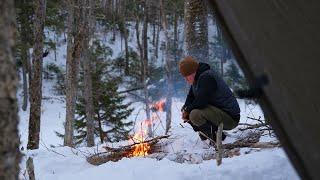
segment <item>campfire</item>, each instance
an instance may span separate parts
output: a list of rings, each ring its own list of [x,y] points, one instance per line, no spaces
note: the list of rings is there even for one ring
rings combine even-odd
[[[136,156],[145,156],[150,154],[151,152],[151,147],[149,143],[147,142],[146,141],[148,137],[147,133],[147,129],[149,126],[153,126],[156,121],[161,119],[159,117],[157,114],[157,112],[163,112],[165,108],[165,100],[163,99],[152,104],[151,107],[152,115],[150,120],[148,119],[141,122],[139,130],[130,140],[136,145],[134,145],[134,149],[132,153],[129,155]]]
[[[170,137],[167,135],[163,136],[151,137],[148,136],[148,130],[147,132],[149,126],[154,127],[156,122],[158,127],[161,123],[161,119],[157,112],[165,112],[165,100],[163,99],[156,102],[151,105],[150,108],[152,112],[151,119],[147,119],[143,121],[139,124],[138,131],[131,137],[129,137],[129,145],[118,147],[117,148],[105,146],[106,152],[98,153],[87,158],[88,162],[95,165],[99,165],[109,161],[117,161],[125,157],[131,158],[132,157],[144,157],[158,151],[162,148],[156,145],[160,139],[166,138]],[[154,131],[158,128],[156,127],[153,131]]]
[[[134,149],[132,153],[132,156],[145,156],[149,154],[151,149],[151,145],[150,147],[149,143],[145,142],[147,135],[146,131],[144,130],[145,131],[141,131],[135,134],[133,138],[132,138],[133,140],[138,142],[138,143],[134,145]]]

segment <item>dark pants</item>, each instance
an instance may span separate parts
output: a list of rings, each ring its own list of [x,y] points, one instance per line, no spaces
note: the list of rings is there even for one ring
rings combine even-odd
[[[239,124],[235,120],[231,118],[232,117],[220,109],[210,105],[203,109],[196,109],[192,110],[189,116],[189,118],[192,124],[198,127],[199,127],[207,123],[208,122],[216,126],[217,127],[222,121],[223,125],[223,129],[226,130],[230,130],[236,127]]]

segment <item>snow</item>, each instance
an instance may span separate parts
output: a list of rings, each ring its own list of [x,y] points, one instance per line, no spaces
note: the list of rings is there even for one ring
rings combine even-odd
[[[74,148],[62,147],[63,139],[56,136],[55,131],[62,133],[64,132],[63,124],[65,120],[65,103],[62,97],[53,95],[52,88],[54,81],[43,80],[43,97],[49,97],[42,102],[40,145],[39,150],[26,150],[28,135],[28,127],[29,109],[25,112],[20,109],[19,115],[20,119],[19,129],[21,142],[22,152],[25,155],[21,163],[21,169],[20,178],[25,179],[26,170],[25,165],[28,157],[33,157],[34,161],[36,180],[65,180],[75,179],[79,180],[122,179],[131,180],[140,179],[167,180],[222,179],[247,179],[268,179],[294,180],[299,178],[282,148],[264,149],[256,149],[242,148],[240,151],[241,155],[230,158],[224,158],[221,166],[217,166],[215,160],[203,160],[203,156],[215,152],[206,142],[202,142],[188,123],[182,123],[180,110],[183,103],[181,99],[173,99],[172,110],[172,127],[170,131],[171,136],[164,148],[167,153],[165,157],[161,160],[157,160],[151,156],[144,158],[140,157],[132,158],[124,158],[117,162],[110,162],[97,166],[93,166],[86,161],[86,157],[90,154],[103,151],[102,144],[92,148],[80,147]],[[264,119],[263,113],[260,107],[255,104],[249,104],[242,100],[239,100],[241,111],[241,123],[257,123],[248,117]],[[57,48],[57,61],[54,60],[54,53],[50,53],[45,62],[48,63],[52,62],[61,67],[65,67],[66,49],[66,44],[63,44]],[[113,49],[113,53],[112,58],[118,57],[122,50],[124,45],[117,34],[115,43],[111,43],[105,38],[107,34],[95,34],[98,39],[106,39],[102,41]],[[143,103],[133,103],[134,110],[128,120],[133,121],[138,125],[142,121],[146,119]],[[165,113],[159,111],[156,115],[161,118],[153,122],[156,135],[164,135]],[[222,143],[229,143],[247,135],[247,133],[236,130],[227,131],[228,134],[227,139]],[[136,49],[136,39],[134,35],[135,30],[133,23],[130,27],[129,47]],[[275,137],[270,137],[267,132],[261,137],[260,142],[278,141]],[[123,141],[118,143],[106,144],[110,146],[126,145],[130,141]],[[183,26],[179,26],[179,40],[183,41]],[[209,28],[209,34],[212,35],[216,33],[216,28]],[[162,54],[160,52],[157,65],[161,65]],[[175,162],[178,156],[182,156],[182,163]],[[164,40],[162,32],[160,36],[160,41]],[[20,89],[18,94],[21,100],[22,94]],[[59,41],[63,41],[63,37],[59,37]],[[210,27],[214,23],[210,21]],[[138,131],[137,125],[134,131]],[[50,36],[54,36],[48,32]],[[150,48],[153,48],[150,43]]]
[[[143,179],[164,180],[162,179],[175,180],[200,179],[198,180],[221,179],[254,180],[258,179],[265,180],[275,179],[290,180],[298,179],[298,178],[282,149],[278,148],[236,157],[223,159],[222,165],[218,167],[214,160],[205,161],[199,164],[181,164],[165,159],[159,161],[154,159],[138,157],[134,158],[124,158],[117,162],[111,162],[103,164],[99,166],[94,166],[87,163],[82,155],[75,150],[71,151],[71,149],[66,147],[56,148],[57,153],[61,153],[61,155],[45,150],[36,150],[28,155],[34,156],[35,169],[37,179],[53,180],[88,179],[124,179],[128,180]]]
[[[277,148],[265,150],[244,148],[240,151],[242,155],[229,158],[224,158],[221,166],[217,166],[215,160],[202,160],[202,154],[214,151],[201,141],[196,133],[191,128],[188,124],[184,124],[180,125],[180,109],[182,102],[178,99],[174,99],[172,107],[173,113],[173,117],[171,133],[171,143],[166,148],[168,154],[164,159],[159,160],[149,157],[124,158],[117,162],[109,162],[98,166],[94,166],[86,162],[86,156],[99,151],[103,151],[101,145],[93,148],[80,147],[75,149],[67,147],[56,147],[62,144],[62,139],[57,137],[53,131],[58,131],[63,132],[63,123],[65,116],[64,102],[55,98],[48,100],[43,100],[40,149],[36,150],[22,150],[25,155],[21,164],[21,178],[24,178],[26,158],[30,157],[34,158],[36,178],[40,180],[65,180],[76,179],[80,180],[85,179],[97,180],[102,179],[125,179],[130,180],[139,179],[146,179],[161,180],[166,179],[170,180],[203,179],[286,179],[290,180],[299,179],[282,148]],[[241,122],[246,123],[252,123],[250,119],[245,117],[249,116],[264,118],[261,109],[256,105],[246,105],[245,102],[240,100],[239,102],[242,112]],[[22,146],[26,147],[27,135],[27,121],[28,113],[24,112],[20,112],[21,122],[19,127],[21,136]],[[138,110],[144,107],[139,103],[134,103],[135,110],[129,118],[129,120],[138,119],[136,124],[145,119],[145,112]],[[227,139],[223,143],[233,142],[238,136],[244,135],[236,131],[229,131]],[[157,126],[156,134],[161,135],[164,131],[160,124],[161,120],[155,123],[156,128]],[[173,161],[178,154],[182,154],[185,160],[182,164]],[[264,141],[276,140],[275,137],[265,137]],[[157,113],[163,121],[166,113]],[[46,82],[44,87],[50,87],[50,82]],[[44,93],[50,93],[49,88],[45,89]],[[127,140],[117,144],[128,144]]]

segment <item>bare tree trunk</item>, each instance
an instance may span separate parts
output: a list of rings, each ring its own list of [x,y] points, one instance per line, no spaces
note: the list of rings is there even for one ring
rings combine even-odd
[[[130,64],[129,59],[129,53],[128,38],[128,33],[129,33],[127,29],[125,28],[124,36],[125,50],[125,75],[129,75],[129,62]]]
[[[101,118],[99,112],[100,111],[97,111],[98,121],[99,131],[101,144],[104,143],[104,133],[102,127]]]
[[[83,15],[85,22],[84,21],[83,42],[83,56],[82,58],[84,70],[84,92],[85,106],[86,116],[87,138],[87,147],[91,147],[95,145],[94,140],[94,108],[93,103],[92,82],[92,77],[91,73],[92,67],[88,52],[89,46],[89,42],[92,35],[91,36],[92,31],[90,31],[90,21],[92,14],[92,4],[94,0],[85,0],[86,3],[84,5]]]
[[[143,55],[142,59],[143,65],[143,83],[146,109],[146,115],[148,120],[151,120],[150,113],[150,108],[149,103],[150,105],[149,98],[149,94],[147,86],[147,81],[149,74],[148,55],[148,33],[147,35],[148,29],[148,8],[149,10],[148,0],[145,0],[144,3],[144,19],[142,36],[143,44]],[[152,123],[148,123],[148,135],[149,137],[153,137]]]
[[[186,54],[190,55],[199,60],[204,62],[208,62],[208,33],[207,16],[207,12],[206,1],[198,0],[186,0],[185,3],[185,12],[184,16],[185,20],[185,30]]]
[[[29,180],[35,180],[34,165],[32,156],[31,158],[30,156],[27,160],[26,165],[27,173],[28,171]]]
[[[14,1],[8,0],[2,0],[0,3],[0,37],[1,41],[0,46],[0,111],[0,179],[11,180],[18,179],[20,169],[19,164],[21,157],[19,150],[19,145],[20,143],[18,133],[18,112],[17,97],[16,97],[18,81],[14,58],[13,54],[13,50],[15,41],[15,26]]]
[[[174,40],[174,46],[173,44],[174,50],[174,59],[176,63],[179,59],[178,58],[178,39],[179,41],[178,37],[179,39],[178,34],[179,34],[178,29],[178,23],[179,17],[177,12],[175,12],[174,15],[174,38],[173,42]]]
[[[68,3],[69,12],[68,19],[68,38],[67,51],[67,55],[66,70],[67,68],[66,77],[66,119],[65,128],[64,145],[72,147],[73,145],[73,134],[74,122],[75,108],[77,96],[78,85],[79,63],[80,63],[81,53],[83,48],[82,37],[84,28],[83,27],[83,23],[81,15],[80,10],[83,6],[82,0],[80,2],[72,0],[69,0]]]
[[[142,84],[143,82],[143,74],[144,70],[143,67],[144,69],[143,56],[143,51],[142,46],[140,40],[140,32],[139,23],[139,19],[140,18],[136,17],[136,25],[135,23],[136,35],[137,43],[140,57],[141,65],[140,67],[142,68],[140,70],[141,72],[140,80]]]
[[[33,66],[32,73],[30,81],[30,106],[29,127],[29,131],[28,142],[27,149],[38,149],[39,147],[40,130],[41,114],[42,87],[42,75],[43,53],[44,31],[44,27],[46,8],[46,0],[34,0],[35,12],[34,24],[35,34],[35,44],[34,44],[32,57],[33,61]]]
[[[148,15],[148,11],[149,7],[148,0],[145,0],[144,3],[144,19],[142,36],[143,42],[143,59],[145,67],[146,74],[147,76],[149,75],[148,58],[148,27],[148,22],[149,20]]]
[[[157,33],[156,37],[155,50],[155,57],[158,58],[159,46],[160,33],[161,27],[160,29],[161,25],[159,24],[157,27],[157,31],[156,35]],[[160,21],[162,20],[158,20]],[[158,22],[160,23],[162,22]]]
[[[22,110],[25,111],[27,110],[28,100],[29,96],[28,87],[28,76],[27,78],[28,69],[27,64],[29,60],[27,59],[31,58],[28,56],[28,49],[26,45],[21,45],[23,46],[21,50],[22,51],[21,54],[22,67],[23,85],[23,99]]]
[[[165,134],[167,134],[171,126],[171,118],[172,94],[172,58],[170,55],[170,39],[168,29],[168,25],[166,15],[164,11],[164,5],[163,1],[165,0],[161,0],[160,6],[162,21],[162,26],[165,36],[165,57],[166,67],[165,65],[166,71],[168,85],[167,88],[166,115],[166,127]]]
[[[150,114],[149,97],[147,85],[147,69],[148,69],[147,59],[145,59],[146,51],[148,51],[144,49],[148,46],[145,43],[145,41],[147,37],[143,37],[143,46],[141,45],[140,38],[139,18],[137,14],[136,19],[136,26],[135,24],[137,42],[139,51],[140,52],[141,70],[141,78],[140,78],[143,89],[144,99],[146,116],[149,121],[151,118]],[[152,128],[152,124],[150,123],[148,123],[148,131],[147,133],[149,137],[152,137],[153,135]],[[146,35],[144,32],[147,27],[147,25],[144,25],[143,30],[143,36]],[[143,20],[146,21],[146,19]]]
[[[226,49],[222,33],[220,28],[217,24],[217,34],[218,38],[217,36],[218,39],[220,52],[219,57],[220,55],[220,63],[221,77],[225,76],[224,75],[224,64],[226,61]]]
[[[125,47],[125,75],[129,75],[129,51],[128,40],[129,32],[126,27],[126,23],[125,18],[126,17],[125,8],[121,8],[120,12],[120,16],[119,18],[121,22],[119,23],[121,24],[120,29],[121,34],[123,35]],[[126,6],[124,3],[122,6]],[[122,2],[125,3],[125,1]]]

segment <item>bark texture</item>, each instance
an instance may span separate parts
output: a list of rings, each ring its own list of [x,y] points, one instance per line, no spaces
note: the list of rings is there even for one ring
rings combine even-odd
[[[84,1],[86,0],[69,0],[68,3],[68,36],[67,47],[66,78],[66,117],[65,130],[64,145],[72,147],[73,145],[73,138],[74,122],[75,108],[77,96],[78,87],[79,65],[82,54],[83,48],[83,40],[84,36],[83,35],[85,30],[84,25],[84,15],[83,17]]]
[[[32,60],[33,66],[30,81],[30,106],[29,127],[29,131],[28,142],[27,149],[38,149],[39,147],[40,124],[41,118],[41,111],[42,89],[42,75],[43,53],[44,31],[45,14],[46,8],[46,0],[35,0],[34,3],[35,12],[34,23],[35,34],[34,35],[35,41],[33,49]]]
[[[18,179],[19,169],[19,164],[21,156],[19,150],[19,139],[17,125],[18,127],[18,115],[17,96],[16,98],[18,80],[15,66],[15,62],[13,58],[13,53],[15,29],[15,24],[14,5],[13,1],[9,0],[2,0],[0,3],[0,72],[0,179],[11,180]]]
[[[165,67],[167,79],[168,87],[167,85],[166,104],[166,123],[165,134],[167,134],[168,133],[171,126],[171,120],[172,112],[171,114],[172,98],[172,92],[173,88],[172,77],[172,72],[173,58],[170,52],[170,39],[168,29],[168,24],[166,16],[164,9],[164,0],[161,0],[160,7],[161,10],[162,26],[165,36]]]
[[[93,32],[92,29],[90,32],[90,22],[92,14],[92,6],[94,2],[94,0],[86,0],[84,6],[89,8],[85,8],[83,13],[84,15],[85,20],[84,24],[83,47],[84,45],[83,52],[83,56],[84,78],[84,92],[86,116],[87,138],[87,147],[91,147],[95,145],[94,140],[94,108],[93,103],[92,82],[92,78],[91,71],[92,67],[90,59],[88,52],[89,46],[89,42]]]

